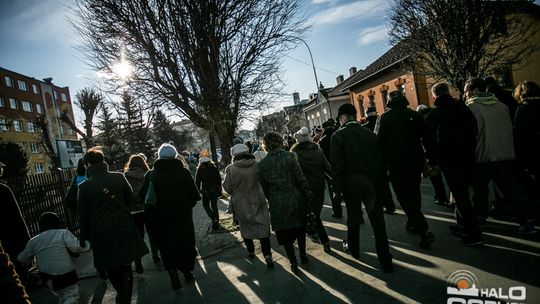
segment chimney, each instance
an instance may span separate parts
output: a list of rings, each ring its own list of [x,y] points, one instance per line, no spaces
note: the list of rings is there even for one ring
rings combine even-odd
[[[357,72],[357,68],[353,66],[353,68],[352,66],[349,70],[350,77],[351,76],[355,73]]]
[[[299,94],[298,92],[294,92],[293,95],[294,106],[295,105],[296,105],[300,103],[300,99]]]
[[[343,75],[339,75],[336,79],[337,85],[338,85],[344,81],[344,77]]]

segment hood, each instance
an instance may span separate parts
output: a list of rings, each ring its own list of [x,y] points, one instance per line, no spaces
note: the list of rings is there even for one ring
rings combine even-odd
[[[137,179],[144,179],[144,176],[146,172],[141,168],[137,167],[129,169],[123,174],[127,177]]]
[[[256,167],[257,163],[256,161],[253,156],[253,158],[248,158],[236,159],[233,161],[233,165],[242,168],[250,167],[255,165]]]
[[[291,148],[291,151],[297,153],[302,153],[305,158],[310,158],[311,155],[313,155],[312,153],[319,149],[319,145],[315,143],[310,141],[311,142],[305,142],[299,143],[295,145]]]
[[[97,175],[103,174],[108,172],[108,167],[107,163],[103,162],[102,163],[98,163],[90,166],[90,167],[87,168],[87,172],[86,173],[88,178],[90,178]]]
[[[492,94],[488,93],[482,93],[478,95],[468,99],[466,102],[467,107],[468,106],[472,104],[481,104],[486,106],[490,106],[495,104],[500,101]]]

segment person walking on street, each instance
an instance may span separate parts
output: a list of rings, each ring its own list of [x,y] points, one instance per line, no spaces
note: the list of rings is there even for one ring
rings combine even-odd
[[[160,260],[158,253],[158,249],[153,230],[151,226],[146,219],[148,215],[145,213],[144,198],[139,197],[138,203],[131,205],[131,212],[133,220],[139,232],[140,236],[144,239],[145,231],[145,226],[148,234],[152,256],[154,263],[158,263]],[[142,186],[144,181],[144,177],[149,168],[144,158],[139,154],[135,155],[131,155],[124,167],[124,175],[132,188],[134,193],[138,193]],[[142,274],[144,270],[140,259],[135,261],[135,268],[137,273]]]
[[[313,199],[311,203],[312,212],[316,215],[316,232],[319,240],[323,246],[325,252],[330,253],[331,249],[328,236],[320,217],[324,203],[325,195],[325,187],[326,175],[331,175],[331,167],[322,150],[317,144],[311,141],[309,131],[306,127],[302,127],[294,136],[297,142],[290,150],[296,155],[304,176],[307,180],[313,194]]]
[[[312,199],[313,196],[306,178],[303,176],[301,168],[293,153],[283,150],[283,140],[278,132],[269,132],[264,137],[263,141],[264,147],[268,154],[263,160],[258,163],[260,180],[263,190],[268,201],[272,227],[275,232],[278,243],[284,247],[291,265],[291,269],[294,274],[299,274],[299,270],[294,248],[294,242],[297,241],[300,254],[300,260],[303,265],[308,263],[308,258],[306,252],[306,233],[307,201]]]
[[[515,232],[527,234],[536,232],[530,218],[531,214],[526,209],[526,197],[522,188],[516,181],[514,174],[515,166],[515,156],[512,125],[508,108],[493,95],[485,92],[487,87],[483,79],[476,78],[467,81],[464,88],[466,104],[476,118],[478,133],[476,140],[476,163],[473,181],[473,201],[479,216],[485,221],[488,215],[488,184],[492,180],[502,193],[504,198],[508,201],[518,219],[520,225]]]
[[[435,239],[421,210],[421,192],[420,188],[422,171],[424,167],[424,152],[421,141],[425,140],[426,125],[422,116],[415,111],[408,108],[408,102],[401,92],[396,90],[389,93],[389,99],[386,105],[390,110],[381,115],[375,130],[381,146],[384,159],[390,174],[390,180],[398,200],[408,219],[406,229],[420,236],[419,246],[427,249]]]
[[[476,222],[476,216],[469,194],[469,189],[476,159],[475,155],[477,130],[475,118],[465,104],[456,100],[450,95],[448,85],[444,83],[437,83],[431,88],[435,107],[427,118],[426,152],[431,172],[443,173],[452,194],[456,202],[456,214],[457,224],[450,226],[451,231],[462,233],[464,245],[473,246],[483,245],[483,238],[481,232]]]
[[[319,142],[319,145],[324,153],[327,160],[331,160],[330,159],[331,137],[335,131],[335,121],[331,118],[322,124],[323,134]],[[328,190],[332,205],[332,217],[337,218],[342,218],[342,204],[343,199],[340,193],[335,191],[333,183],[331,176],[326,176]]]
[[[88,179],[79,185],[79,189],[77,209],[79,218],[80,232],[80,238],[81,242],[89,240],[93,249],[94,265],[102,277],[108,276],[109,280],[117,292],[117,303],[131,303],[133,284],[132,262],[139,259],[148,252],[146,245],[137,230],[130,213],[130,207],[137,202],[137,198],[132,191],[131,187],[122,173],[108,171],[108,165],[104,161],[104,156],[101,150],[92,147],[83,155],[83,162],[87,170]]]
[[[199,165],[196,172],[195,181],[198,190],[202,195],[202,200],[203,206],[208,216],[212,222],[212,230],[216,232],[219,228],[219,213],[217,205],[218,197],[221,197],[222,193],[221,176],[219,171],[209,157],[205,156],[201,156],[199,161]]]
[[[139,197],[144,197],[152,186],[156,201],[152,204],[146,203],[146,209],[151,211],[150,223],[155,229],[155,233],[163,264],[169,274],[173,290],[178,291],[182,286],[178,274],[178,270],[183,272],[186,282],[194,281],[193,273],[196,255],[194,226],[192,210],[200,197],[190,172],[177,157],[177,150],[171,144],[162,144],[158,151],[158,158],[154,163],[154,168],[146,173],[144,183],[139,193]]]
[[[259,181],[259,170],[254,156],[249,153],[249,147],[243,144],[237,144],[231,148],[232,162],[225,170],[225,178],[223,184],[225,191],[231,195],[230,203],[239,222],[241,234],[248,251],[248,257],[253,258],[255,257],[254,239],[258,239],[268,268],[273,268],[270,240],[270,219],[268,207],[265,196]]]
[[[368,129],[361,126],[356,119],[356,108],[351,104],[344,104],[338,108],[338,118],[342,126],[333,134],[331,142],[331,161],[336,190],[343,194],[347,210],[347,238],[344,242],[344,249],[350,253],[354,258],[358,259],[360,255],[360,226],[363,221],[361,208],[364,203],[375,237],[375,242],[378,260],[384,272],[393,272],[392,255],[390,254],[384,219],[382,202],[378,197],[383,190],[385,182],[385,172],[382,160],[380,147],[375,134]]]

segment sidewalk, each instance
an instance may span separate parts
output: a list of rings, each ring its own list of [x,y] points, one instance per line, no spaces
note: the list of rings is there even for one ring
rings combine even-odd
[[[481,288],[502,288],[507,291],[510,286],[526,286],[527,303],[540,303],[540,282],[537,277],[540,272],[540,234],[519,238],[508,231],[516,224],[491,220],[483,230],[486,243],[483,249],[468,248],[448,233],[448,226],[454,222],[451,209],[434,204],[431,186],[426,183],[422,185],[423,207],[431,229],[435,234],[437,239],[430,250],[420,249],[417,244],[418,239],[404,230],[406,216],[399,210],[395,215],[385,215],[391,251],[394,256],[395,270],[394,274],[385,274],[380,270],[375,253],[373,234],[367,221],[361,228],[361,257],[356,261],[342,251],[341,240],[346,238],[345,219],[333,219],[328,202],[323,210],[322,218],[329,234],[333,250],[332,254],[325,254],[320,245],[307,240],[309,266],[301,268],[301,274],[297,277],[291,273],[283,248],[278,245],[275,236],[271,238],[275,269],[267,269],[257,244],[257,258],[247,259],[245,249],[240,242],[239,232],[215,234],[206,234],[210,222],[199,202],[194,209],[194,217],[196,224],[197,247],[202,258],[198,258],[195,268],[195,282],[184,286],[179,294],[172,291],[167,273],[161,268],[154,266],[148,254],[143,260],[145,271],[143,275],[135,274],[133,303],[340,303],[446,303],[448,298],[446,291],[448,277],[457,270],[468,270],[476,274]],[[111,286],[96,277],[80,280],[81,303],[114,303],[115,293]],[[56,303],[56,298],[44,290],[40,289],[31,293],[32,303]],[[226,207],[225,201],[218,205],[223,212]]]

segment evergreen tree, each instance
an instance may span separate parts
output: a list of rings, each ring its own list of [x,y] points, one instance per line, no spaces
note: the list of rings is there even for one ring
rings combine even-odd
[[[127,157],[124,144],[122,142],[120,130],[117,123],[112,115],[113,114],[107,106],[103,105],[98,123],[96,126],[100,133],[96,136],[95,141],[102,146],[106,161],[112,166],[116,168],[120,168]]]
[[[23,148],[18,144],[14,142],[4,141],[0,141],[0,162],[3,162],[6,166],[4,169],[4,173],[3,178],[9,178],[13,176],[25,176],[28,171],[28,163],[29,159],[27,154]]]
[[[153,126],[152,133],[153,131],[154,140],[158,146],[164,143],[170,143],[179,149],[183,149],[187,146],[193,141],[193,137],[189,133],[187,130],[180,132],[176,130],[172,127],[170,122],[163,111],[157,109],[153,122]]]
[[[132,98],[132,96],[126,91],[124,91],[120,104],[117,108],[118,114],[118,120],[121,130],[121,137],[127,145],[127,150],[129,154],[144,153],[149,156],[152,154],[153,143],[149,135],[148,126],[145,124],[142,105]]]

